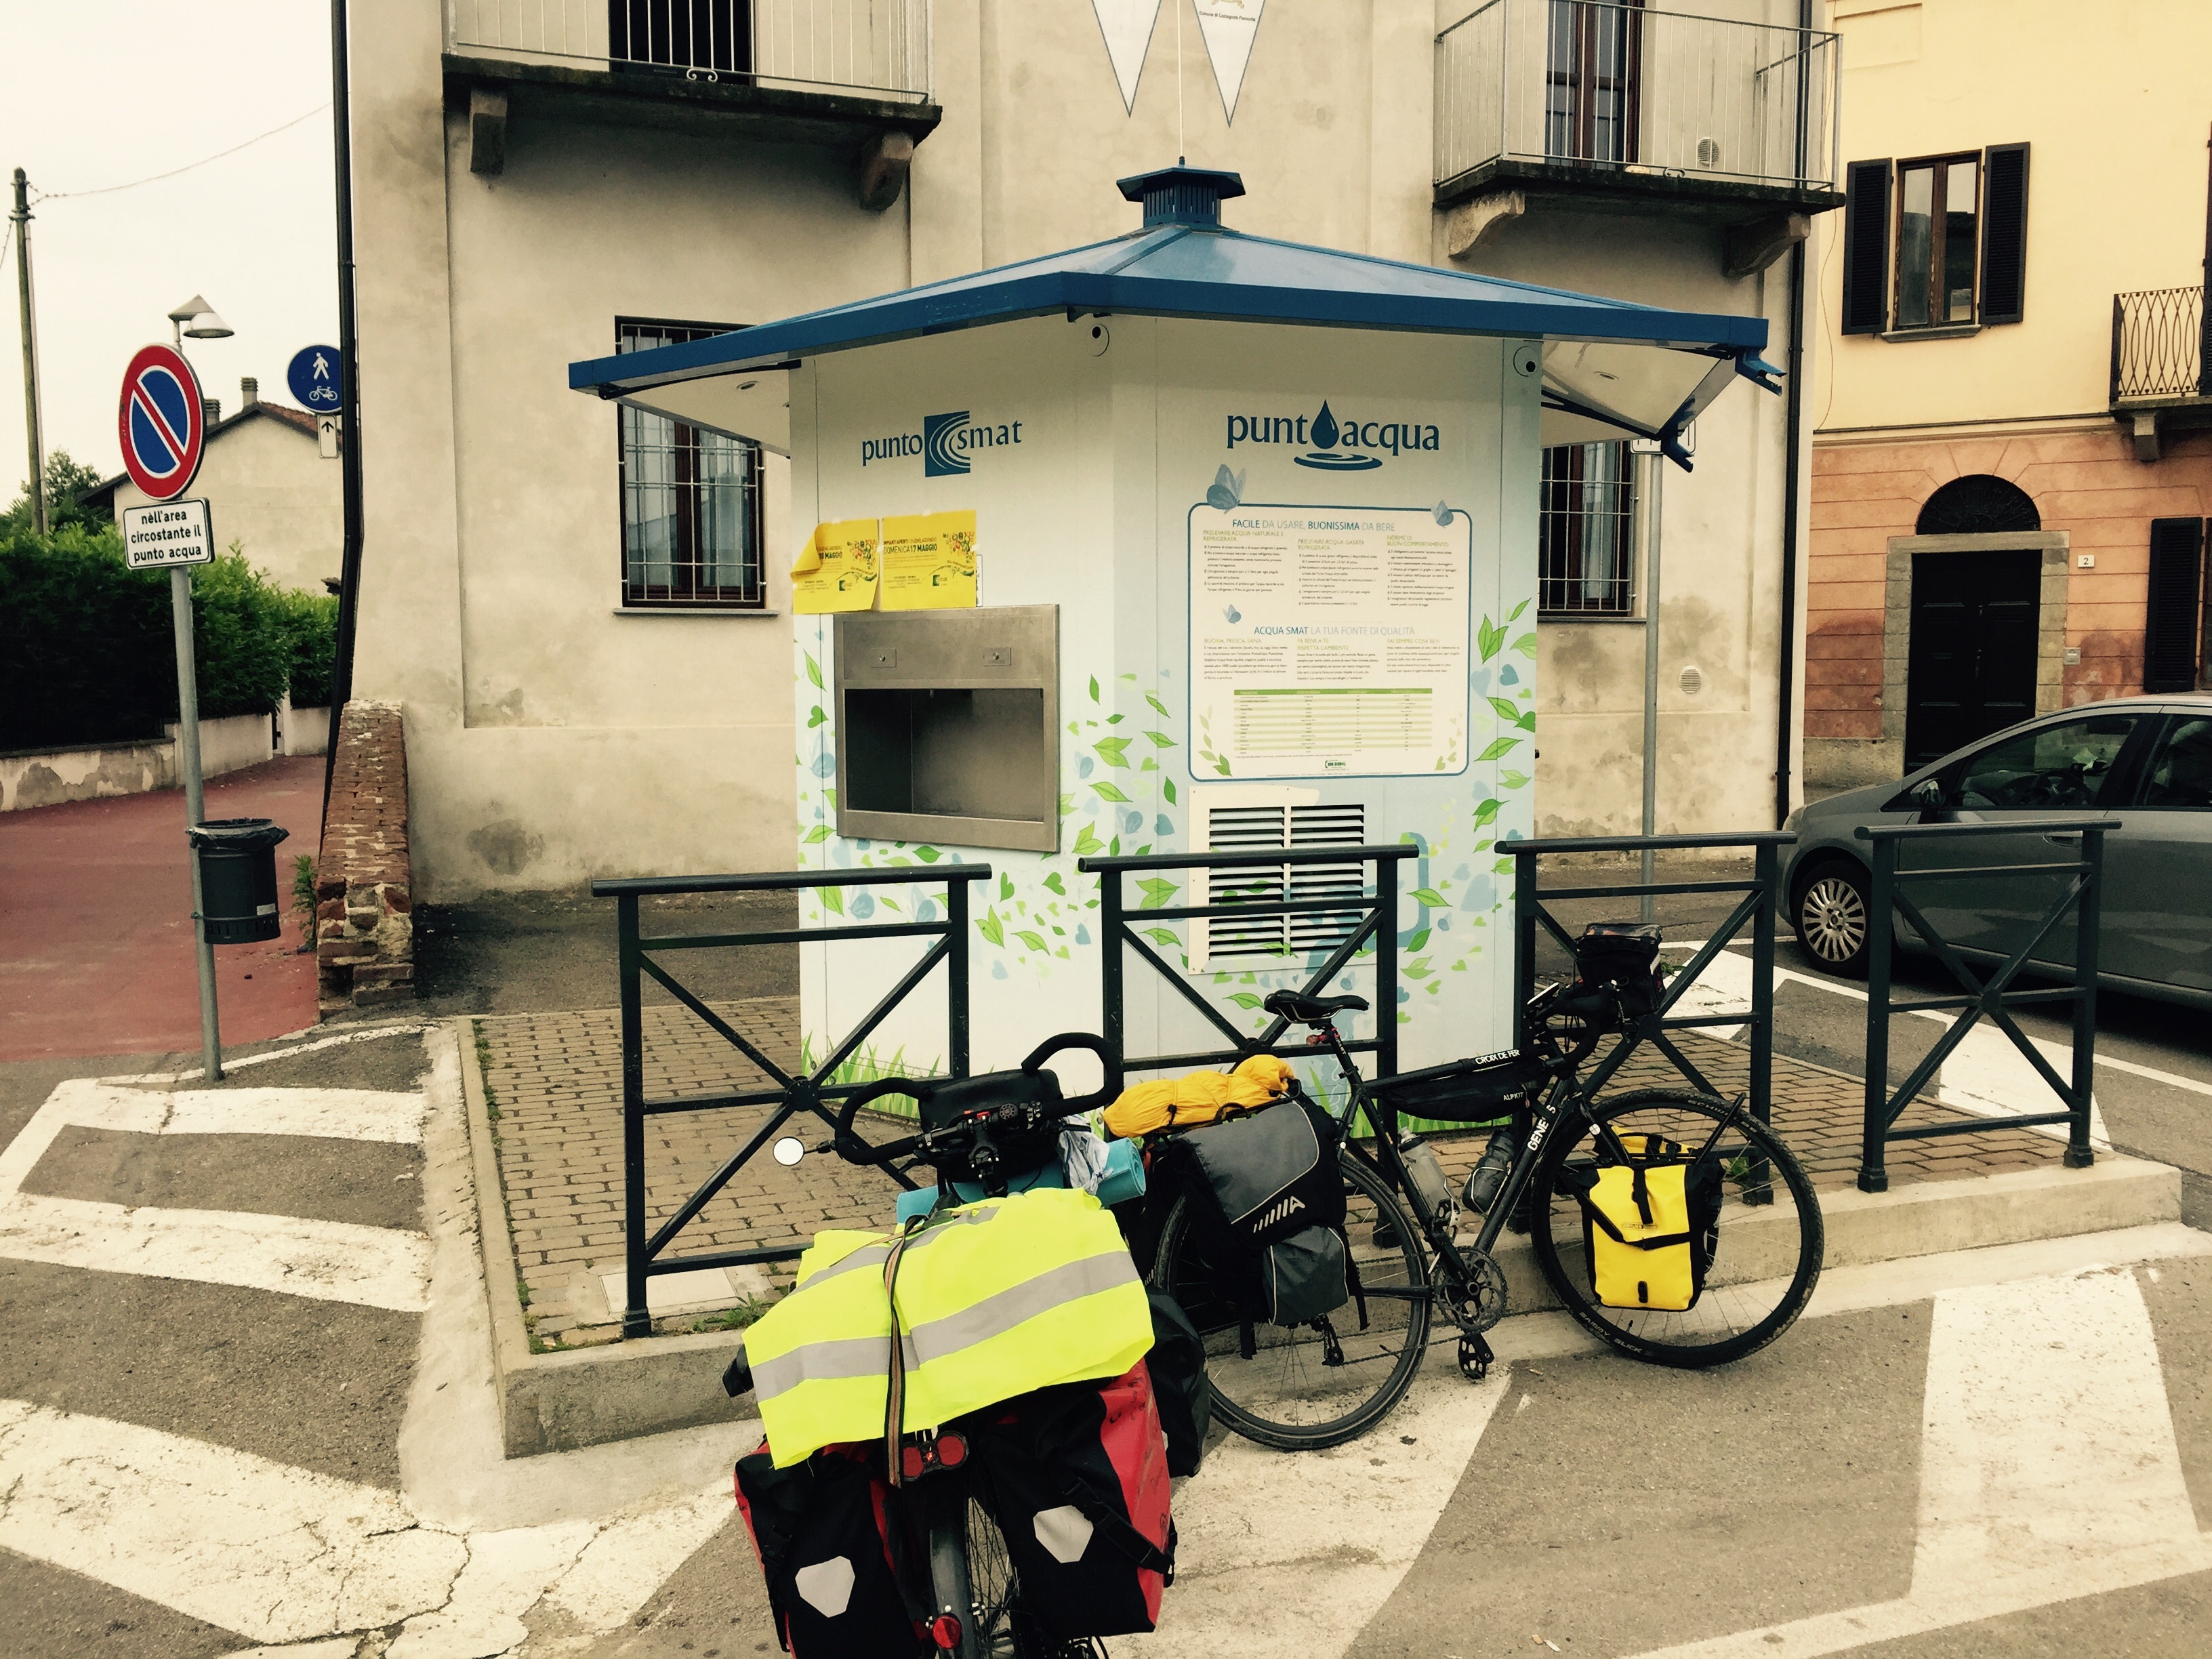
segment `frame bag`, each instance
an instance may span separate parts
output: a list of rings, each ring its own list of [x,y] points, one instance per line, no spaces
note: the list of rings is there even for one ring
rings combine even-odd
[[[877,1659],[919,1652],[921,1645],[892,1559],[893,1523],[878,1445],[826,1449],[791,1468],[776,1468],[765,1444],[738,1462],[735,1469],[736,1498],[762,1564],[779,1643],[797,1659]]]
[[[1008,1548],[1025,1608],[1049,1635],[1060,1639],[1152,1632],[1158,1621],[1164,1588],[1172,1579],[1175,1537],[1170,1514],[1170,1481],[1166,1444],[1147,1367],[1141,1362],[1121,1376],[1103,1383],[1072,1384],[1041,1390],[969,1423],[969,1433],[987,1477],[982,1489]]]
[[[1283,1102],[1192,1131],[1173,1143],[1192,1193],[1216,1229],[1243,1246],[1267,1245],[1311,1228],[1342,1228],[1346,1199],[1337,1167],[1338,1129],[1328,1113],[1300,1095]]]
[[[1587,1172],[1588,1186],[1577,1195],[1583,1215],[1584,1242],[1593,1294],[1604,1307],[1681,1311],[1693,1307],[1701,1293],[1717,1248],[1723,1177],[1717,1162],[1710,1157],[1692,1159],[1680,1144],[1655,1135],[1619,1136],[1628,1160],[1613,1159],[1601,1140],[1597,1167]]]

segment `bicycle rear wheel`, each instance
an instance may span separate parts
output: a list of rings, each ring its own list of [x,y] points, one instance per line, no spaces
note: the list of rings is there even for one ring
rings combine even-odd
[[[1255,1269],[1249,1255],[1209,1235],[1187,1195],[1176,1200],[1163,1228],[1151,1281],[1176,1298],[1203,1338],[1214,1415],[1229,1427],[1261,1443],[1285,1450],[1322,1449],[1354,1437],[1383,1415],[1410,1388],[1427,1342],[1432,1308],[1429,1273],[1417,1232],[1382,1178],[1352,1154],[1339,1161],[1348,1204],[1346,1224],[1366,1306],[1364,1329],[1355,1301],[1310,1324],[1285,1328],[1254,1314]]]
[[[957,1659],[1027,1659],[1043,1650],[1016,1637],[1018,1583],[1006,1540],[976,1486],[976,1477],[957,1480],[939,1474],[927,1478],[939,1484],[927,1488],[927,1553],[934,1613],[951,1612],[963,1626]]]
[[[1824,1225],[1814,1190],[1796,1159],[1767,1127],[1711,1097],[1685,1091],[1639,1090],[1598,1101],[1578,1125],[1562,1123],[1534,1176],[1538,1200],[1533,1240],[1539,1266],[1569,1313],[1584,1327],[1632,1357],[1677,1368],[1702,1368],[1740,1359],[1773,1341],[1798,1317],[1819,1279],[1824,1250]],[[1600,1305],[1592,1287],[1577,1176],[1595,1162],[1598,1121],[1623,1136],[1653,1133],[1698,1151],[1720,1131],[1714,1150],[1724,1173],[1718,1242],[1704,1286],[1692,1308],[1680,1312]]]

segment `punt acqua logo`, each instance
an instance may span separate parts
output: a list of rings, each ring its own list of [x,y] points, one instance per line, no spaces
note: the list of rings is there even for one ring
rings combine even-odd
[[[1295,464],[1316,470],[1362,471],[1381,467],[1383,455],[1439,449],[1439,428],[1434,424],[1335,416],[1326,399],[1314,416],[1233,414],[1226,416],[1225,446],[1232,451],[1240,444],[1289,444],[1307,452],[1292,456]]]
[[[973,422],[970,411],[963,410],[926,416],[921,434],[907,433],[861,440],[861,463],[864,468],[872,462],[920,455],[923,459],[925,477],[943,477],[970,473],[972,455],[978,450],[1022,444],[1024,421],[994,423]]]

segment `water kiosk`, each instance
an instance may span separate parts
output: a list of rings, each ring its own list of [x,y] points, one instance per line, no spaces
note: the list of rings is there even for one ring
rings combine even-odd
[[[1221,224],[1221,202],[1244,193],[1237,174],[1180,167],[1120,181],[1143,227],[1103,243],[687,343],[572,365],[572,386],[788,454],[795,535],[796,863],[810,869],[915,867],[917,884],[805,892],[807,925],[933,919],[943,898],[931,866],[988,861],[994,875],[970,892],[974,1066],[1007,1066],[1052,1031],[1100,1029],[1100,878],[1078,870],[1084,856],[1403,843],[1395,920],[1399,1062],[1410,1067],[1507,1046],[1512,1030],[1511,864],[1496,843],[1531,833],[1540,448],[1636,434],[1684,465],[1683,429],[1739,376],[1775,391],[1762,319],[1680,313],[1246,235]],[[1363,918],[1352,911],[1138,922],[1138,936],[1248,1030],[1267,989],[1306,984]],[[817,1057],[865,1016],[915,962],[910,939],[803,946],[802,1028]],[[1358,862],[1225,871],[1149,870],[1130,884],[1133,908],[1170,909],[1230,896],[1357,900]],[[889,1017],[853,1061],[854,1077],[941,1070],[946,1031],[940,976]],[[1133,971],[1124,995],[1129,1054],[1220,1047],[1171,986]],[[1331,988],[1370,991],[1363,951]]]

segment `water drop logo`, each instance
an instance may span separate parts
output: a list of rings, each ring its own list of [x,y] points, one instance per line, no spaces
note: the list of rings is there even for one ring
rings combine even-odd
[[[1371,470],[1382,465],[1381,459],[1351,447],[1340,452],[1336,448],[1340,439],[1346,436],[1325,398],[1310,428],[1313,452],[1293,456],[1294,464],[1312,469],[1345,471]],[[1356,424],[1347,434],[1356,442],[1358,434]]]
[[[971,470],[967,455],[957,446],[969,422],[970,411],[963,410],[925,416],[923,440],[924,471],[926,477],[968,474]]]

